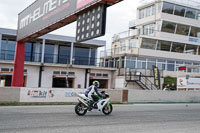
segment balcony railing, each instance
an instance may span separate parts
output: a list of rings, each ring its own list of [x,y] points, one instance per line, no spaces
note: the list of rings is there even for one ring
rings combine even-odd
[[[194,7],[199,8],[200,7],[200,3],[199,0],[170,0],[170,2],[174,3],[174,2],[187,5],[191,7]],[[162,0],[140,0],[139,4],[140,2],[140,6],[145,4],[148,3],[156,1],[156,2],[160,1],[164,1]]]
[[[99,59],[101,58],[86,57],[78,56],[74,56],[72,60],[72,64],[75,65],[84,65],[100,67],[104,67],[104,63],[101,62],[103,61]],[[66,55],[50,54],[45,54],[44,58],[44,62],[46,63],[63,64],[70,64],[70,55]],[[41,62],[41,53],[30,53],[26,52],[25,55],[25,61],[30,62]],[[2,50],[0,52],[0,60],[9,60],[13,61],[14,60],[15,52],[16,51]]]
[[[120,39],[133,36],[136,35],[137,35],[137,30],[134,30],[130,29],[130,30],[122,32],[119,33],[114,35],[112,38],[112,42],[114,42]]]
[[[104,57],[115,56],[123,54],[138,54],[138,48],[137,47],[125,46],[123,47],[119,47],[111,49],[109,49],[105,51],[101,51],[100,53],[100,57],[103,58]]]

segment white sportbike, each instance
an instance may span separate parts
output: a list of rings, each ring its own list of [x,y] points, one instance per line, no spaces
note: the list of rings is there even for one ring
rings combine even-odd
[[[89,111],[97,111],[102,112],[106,115],[112,114],[111,113],[113,109],[112,105],[109,100],[110,100],[109,95],[103,91],[101,92],[102,96],[103,97],[98,97],[100,96],[93,94],[99,99],[97,103],[96,101],[91,107],[90,104],[91,99],[89,99],[89,98],[84,95],[86,94],[77,94],[78,98],[78,102],[75,107],[75,111],[77,115],[82,116],[86,114],[88,110]]]

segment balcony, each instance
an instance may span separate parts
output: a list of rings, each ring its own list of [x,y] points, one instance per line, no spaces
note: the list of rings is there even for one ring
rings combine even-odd
[[[111,49],[105,50],[107,51],[102,51],[100,52],[100,56],[101,58],[108,57],[113,57],[125,54],[138,54],[139,50],[139,48],[126,46],[124,47],[119,47]]]
[[[168,0],[169,2],[174,3],[187,5],[188,7],[192,7],[199,8],[200,7],[200,3],[199,0],[169,0],[171,1]],[[156,2],[163,1],[165,0],[140,0],[139,4],[140,2],[140,6],[144,5],[148,3],[158,1]]]
[[[114,34],[114,36],[112,38],[112,42],[118,41],[120,39],[130,37],[138,35],[137,34],[137,30],[134,30],[130,29],[130,30],[118,33],[119,34]]]

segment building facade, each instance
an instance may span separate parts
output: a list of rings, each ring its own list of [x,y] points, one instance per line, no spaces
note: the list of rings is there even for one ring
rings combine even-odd
[[[112,48],[109,50],[101,52],[101,57],[104,58],[107,67],[130,68],[130,69],[139,70],[145,75],[151,77],[152,75],[152,66],[157,66],[161,72],[162,77],[170,76],[173,77],[190,75],[191,76],[198,77],[200,73],[200,12],[199,5],[200,7],[200,2],[196,1],[182,0],[148,0],[143,3],[137,9],[137,15],[136,19],[130,22],[130,30],[125,32],[120,33],[113,36]],[[179,66],[186,66],[186,70],[182,71],[178,70]]]
[[[99,80],[101,84],[100,88],[112,88],[111,84],[111,80],[112,72],[116,69],[110,69],[102,67],[100,61],[97,57],[97,48],[105,45],[107,42],[99,40],[94,40],[88,41],[81,43],[76,43],[74,37],[47,34],[41,37],[26,43],[25,48],[25,57],[24,80],[24,86],[27,87],[58,88],[85,88],[89,86],[94,80]],[[13,66],[15,54],[16,38],[16,30],[0,28],[0,78],[5,80],[5,86],[10,86],[12,77]]]

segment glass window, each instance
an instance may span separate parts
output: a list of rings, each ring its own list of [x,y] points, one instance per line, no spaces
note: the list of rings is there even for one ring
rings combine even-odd
[[[170,51],[171,46],[171,42],[165,41],[158,40],[160,41],[158,41],[157,50],[168,51]]]
[[[174,14],[180,16],[184,17],[185,13],[185,7],[177,5],[175,6],[175,10]]]
[[[184,50],[185,44],[179,43],[175,43],[175,41],[172,45],[172,49],[171,52],[184,53]]]
[[[193,72],[200,72],[200,64],[195,62],[194,61],[193,65],[196,66],[193,70]]]
[[[195,19],[196,11],[196,10],[189,8],[187,8],[185,17],[190,18],[191,18]]]
[[[138,57],[137,62],[137,68],[140,69],[146,69],[146,59],[141,57]]]
[[[71,52],[71,47],[67,46],[60,45],[59,48],[59,54],[58,52],[59,56],[58,54],[59,59],[58,57],[58,62],[64,64],[69,64],[70,62],[70,52],[71,54],[70,50]]]
[[[4,59],[5,61],[7,50],[6,52],[7,40],[2,40],[1,45],[1,52],[0,59]]]
[[[200,38],[200,28],[194,27],[191,28],[190,36],[195,37],[196,37]]]
[[[124,51],[126,50],[126,47],[125,40],[121,40],[120,43],[120,47],[121,49],[119,50]]]
[[[153,34],[155,29],[155,25],[153,24],[148,24],[150,25],[145,25],[144,28],[144,35],[146,35]]]
[[[155,15],[155,5],[151,6],[152,10],[151,8],[152,12],[151,10],[151,15]]]
[[[150,39],[144,38],[143,37],[142,42],[141,48],[148,49],[154,49],[155,51],[156,43],[157,40]]]
[[[145,10],[143,9],[139,11],[139,19],[140,19],[144,18],[145,14]]]
[[[150,58],[148,58],[147,61],[147,69],[151,69],[150,70],[154,68],[152,67],[156,65],[156,59]]]
[[[26,43],[25,44],[25,61],[31,61],[32,51],[32,43],[28,43],[30,42]]]
[[[129,41],[129,50],[132,49],[136,48],[137,46],[137,39],[132,39],[130,40]]]
[[[184,35],[188,35],[189,33],[189,29],[190,27],[186,25],[178,24],[176,34]]]
[[[53,63],[54,55],[54,45],[52,44],[47,44],[46,43],[45,48],[44,61],[47,63]]]
[[[90,65],[95,65],[96,63],[96,53],[97,49],[96,48],[92,48],[94,49],[91,49],[91,56],[90,61]]]
[[[175,33],[176,24],[171,22],[163,21],[162,28],[161,32],[162,31],[164,32]]]
[[[191,66],[192,64],[192,62],[185,62],[185,64],[187,67],[187,73],[188,72],[192,72],[192,69],[189,67],[188,66]]]
[[[127,59],[126,62],[126,67],[129,68],[136,68],[136,60]]]
[[[191,54],[196,55],[197,53],[197,46],[195,45],[191,45],[187,44],[186,46],[185,53],[187,54]]]
[[[74,64],[79,65],[88,65],[89,63],[89,48],[77,47],[75,47],[74,50]]]
[[[175,62],[173,61],[169,61],[168,59],[167,64],[167,71],[174,71],[175,66]]]
[[[197,11],[196,19],[200,21],[200,11]]]
[[[10,60],[14,60],[15,50],[16,45],[16,41],[8,41],[7,52],[7,59]]]
[[[149,8],[146,8],[146,17],[151,16],[151,7],[147,7]]]
[[[162,12],[165,13],[173,14],[174,6],[174,4],[170,4],[170,3],[163,2],[163,7]]]
[[[166,62],[165,60],[159,59],[157,61],[157,66],[159,70],[165,70]]]

